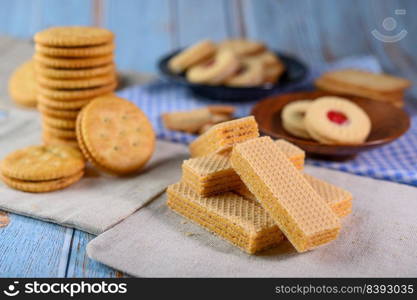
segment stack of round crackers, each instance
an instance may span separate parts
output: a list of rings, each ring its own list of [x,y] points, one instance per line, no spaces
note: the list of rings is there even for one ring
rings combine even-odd
[[[78,146],[76,138],[75,127],[76,119],[80,110],[93,99],[99,96],[111,93],[115,90],[117,84],[113,53],[115,47],[113,42],[114,36],[109,30],[93,27],[72,26],[74,27],[53,27],[40,32],[35,35],[36,49],[34,57],[38,92],[38,108],[42,115],[43,137],[44,144],[63,144],[73,146]]]

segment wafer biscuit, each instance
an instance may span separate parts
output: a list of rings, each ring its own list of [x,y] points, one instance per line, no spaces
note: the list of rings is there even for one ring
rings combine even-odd
[[[168,187],[168,205],[175,211],[235,245],[248,253],[252,254],[277,245],[283,240],[283,236],[278,227],[265,211],[257,204],[252,201],[243,198],[233,193],[227,193],[212,197],[199,197],[193,190],[183,183],[178,183]]]
[[[103,28],[86,26],[62,26],[58,27],[51,27],[39,32],[35,34],[34,39],[37,44],[45,45],[53,47],[71,47],[92,46],[105,44],[113,41],[114,35],[111,31]]]
[[[109,64],[113,62],[114,57],[113,54],[109,54],[101,56],[84,58],[70,58],[52,57],[40,54],[41,53],[35,53],[34,60],[38,63],[51,68],[79,69],[84,68],[91,68]]]
[[[4,183],[10,187],[21,191],[35,193],[41,193],[54,191],[58,190],[63,189],[73,184],[81,179],[84,173],[83,170],[79,172],[70,176],[52,180],[44,181],[26,181],[8,177],[2,174],[0,176]]]
[[[244,185],[231,166],[229,159],[230,154],[212,153],[207,155],[189,159],[184,161],[182,166],[183,172],[182,181],[187,183],[191,187],[201,196],[208,196],[234,190],[239,192],[244,186]],[[294,165],[297,169],[302,170],[304,165],[304,159],[305,155],[304,151],[294,145],[283,140],[278,140],[275,143]]]
[[[307,174],[302,174],[308,182],[313,188],[323,199],[330,207],[333,211],[338,217],[344,217],[351,213],[352,209],[352,195],[347,191],[341,188]],[[238,187],[240,188],[233,190],[244,198],[254,201],[257,201],[256,197],[254,196],[244,184],[243,184]]]
[[[84,47],[53,47],[47,46],[40,44],[35,44],[35,51],[42,54],[47,56],[62,57],[83,57],[100,56],[110,54],[114,51],[115,47],[114,43],[109,43],[101,45]]]
[[[205,155],[214,152],[230,149],[233,145],[259,136],[258,126],[253,116],[247,117],[218,124],[212,127],[190,144],[189,148],[192,157],[195,157]]]
[[[0,164],[0,172],[5,176],[16,179],[28,181],[43,181],[57,179],[70,176],[83,170],[84,166],[84,161],[81,153],[73,148],[64,146],[30,146],[13,152],[4,158]]]
[[[42,76],[50,78],[65,79],[70,79],[89,78],[102,75],[115,73],[115,65],[112,63],[105,65],[97,67],[92,68],[74,69],[58,69],[52,68],[36,63],[35,66],[36,73]]]
[[[337,216],[343,217],[351,213],[352,209],[352,194],[349,192],[341,188],[307,174],[303,174],[305,178],[308,182],[313,188],[325,201],[332,209]]]
[[[273,142],[269,137],[262,137],[234,145],[231,157],[231,165],[251,192],[274,220],[298,252],[303,252],[329,242],[337,237],[340,229],[340,223],[339,219],[321,197],[309,184],[303,176],[291,163],[284,154]]]

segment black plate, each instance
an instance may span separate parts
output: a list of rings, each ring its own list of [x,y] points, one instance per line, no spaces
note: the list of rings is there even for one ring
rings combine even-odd
[[[234,101],[253,100],[263,98],[272,94],[280,88],[292,83],[300,82],[307,75],[307,67],[297,59],[280,52],[274,51],[285,65],[286,70],[277,83],[255,87],[238,87],[214,86],[190,83],[190,82],[186,80],[184,73],[180,74],[176,74],[170,71],[168,67],[168,61],[183,49],[179,49],[161,58],[158,63],[159,70],[163,77],[169,80],[188,87],[197,95],[207,98]]]

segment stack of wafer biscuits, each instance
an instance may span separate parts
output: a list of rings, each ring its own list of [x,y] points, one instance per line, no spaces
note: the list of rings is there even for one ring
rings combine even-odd
[[[184,161],[182,181],[168,187],[168,206],[176,212],[251,254],[276,246],[282,241],[284,234],[299,252],[307,251],[335,239],[340,229],[339,218],[350,214],[352,205],[352,195],[347,191],[302,172],[304,165],[305,154],[301,149],[283,140],[273,141],[268,137],[260,137],[254,120],[250,117],[223,123],[215,126],[196,140],[198,151],[194,153],[196,157]],[[197,150],[194,144],[190,144],[190,152]]]
[[[353,69],[345,69],[343,70],[333,71],[325,73],[315,81],[315,85],[320,89],[331,92],[346,95],[368,98],[374,100],[386,102],[398,107],[404,107],[404,96],[405,90],[411,86],[411,82],[405,79],[385,74],[379,74]]]
[[[75,26],[73,27],[53,27],[40,32],[35,35],[36,51],[34,57],[37,83],[38,87],[38,108],[42,115],[43,131],[43,139],[45,144],[62,144],[77,146],[75,130],[75,121],[80,110],[94,98],[114,91],[117,83],[113,57],[114,45],[113,41],[114,37],[112,32],[101,28]]]

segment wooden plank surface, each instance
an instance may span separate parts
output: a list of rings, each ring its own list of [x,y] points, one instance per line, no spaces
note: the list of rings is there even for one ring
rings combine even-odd
[[[22,216],[10,214],[10,221],[9,225],[0,229],[0,277],[64,277],[70,249],[70,238],[73,230],[64,227]]]

